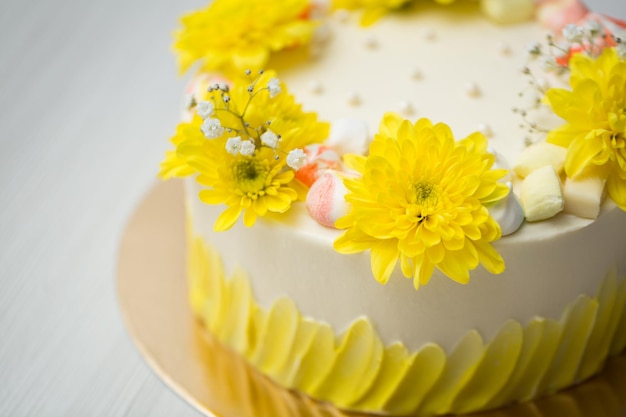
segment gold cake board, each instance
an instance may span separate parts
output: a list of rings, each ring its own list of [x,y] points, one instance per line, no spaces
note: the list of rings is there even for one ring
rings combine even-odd
[[[193,317],[187,302],[185,263],[185,215],[182,180],[157,184],[139,205],[125,230],[120,248],[118,270],[118,293],[120,306],[130,334],[141,354],[159,377],[174,391],[208,417],[283,417],[322,416],[345,417],[366,415],[337,410],[332,405],[315,401],[306,396],[281,388],[253,369],[238,356],[207,334]],[[579,386],[529,403],[515,405],[488,412],[472,414],[476,417],[626,417],[626,353],[611,360],[602,374]]]

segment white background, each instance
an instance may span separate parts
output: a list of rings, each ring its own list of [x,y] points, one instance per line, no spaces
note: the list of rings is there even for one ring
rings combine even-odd
[[[170,391],[147,366],[128,337],[117,305],[115,280],[118,247],[126,222],[145,193],[154,185],[158,164],[178,121],[180,97],[186,79],[178,76],[170,46],[172,32],[181,13],[201,6],[204,1],[107,0],[0,0],[0,416],[196,416],[201,415]],[[626,19],[626,0],[588,0],[593,9]]]

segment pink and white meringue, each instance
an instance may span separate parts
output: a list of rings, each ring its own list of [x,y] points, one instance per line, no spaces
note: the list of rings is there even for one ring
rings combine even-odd
[[[317,222],[326,227],[333,228],[336,221],[347,213],[348,207],[344,197],[347,191],[345,187],[340,173],[333,170],[328,170],[316,180],[311,187],[307,195],[306,202],[306,206],[309,213]]]

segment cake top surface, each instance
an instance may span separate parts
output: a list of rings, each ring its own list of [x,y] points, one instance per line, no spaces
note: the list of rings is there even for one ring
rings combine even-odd
[[[334,14],[327,21],[328,38],[324,42],[318,55],[312,58],[308,52],[299,57],[291,53],[280,54],[273,63],[281,78],[306,109],[317,112],[322,120],[332,121],[347,118],[364,120],[371,135],[375,134],[384,113],[392,111],[411,119],[426,117],[435,122],[444,122],[450,126],[456,137],[463,138],[476,131],[484,131],[490,138],[492,146],[512,162],[525,146],[524,139],[528,134],[528,126],[522,126],[524,120],[512,109],[528,105],[528,97],[518,97],[523,93],[534,96],[528,77],[521,76],[522,68],[528,64],[527,46],[534,40],[543,41],[549,31],[534,22],[503,26],[486,19],[474,2],[444,7],[426,3],[420,7],[384,17],[371,27],[360,27],[357,14]]]
[[[334,247],[343,254],[371,250],[373,276],[384,284],[397,264],[408,278],[413,276],[416,288],[426,283],[436,268],[457,282],[468,282],[470,271],[480,265],[495,274],[506,268],[493,243],[501,238],[530,241],[584,227],[605,211],[626,207],[626,112],[626,48],[620,37],[626,23],[592,13],[577,1],[557,2],[510,1],[457,2],[448,6],[426,2],[337,0],[334,5],[294,0],[275,8],[259,1],[215,2],[204,10],[185,16],[176,41],[183,69],[199,60],[200,73],[189,88],[189,104],[161,171],[163,177],[197,175],[198,182],[207,188],[199,194],[204,203],[227,205],[215,224],[216,231],[226,230],[241,218],[248,227],[267,214],[280,215],[305,202],[310,214],[322,226],[308,225],[312,233],[335,237]],[[324,230],[323,226],[342,229],[345,233]],[[348,13],[345,9],[362,9],[362,14]],[[535,13],[539,21],[525,18]]]

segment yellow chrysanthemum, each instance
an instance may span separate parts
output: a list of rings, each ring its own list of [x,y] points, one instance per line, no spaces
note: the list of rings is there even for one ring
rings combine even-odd
[[[191,122],[180,124],[172,141],[176,150],[167,152],[159,175],[163,178],[197,175],[198,182],[208,188],[200,192],[200,199],[209,204],[225,204],[228,208],[217,218],[214,228],[218,231],[230,229],[242,214],[245,226],[252,226],[258,217],[271,212],[282,213],[290,208],[292,202],[303,196],[304,188],[294,177],[294,172],[288,165],[290,152],[324,140],[328,134],[329,125],[318,121],[315,113],[305,113],[288,92],[283,84],[279,84],[273,72],[266,72],[253,82],[237,81],[228,91],[220,90],[209,92],[206,103],[211,102],[211,114],[203,118],[196,114]],[[207,135],[206,122],[212,122],[216,128]],[[264,139],[264,134],[269,132],[276,143],[271,143]],[[244,142],[250,147],[245,152],[242,146]],[[274,98],[268,85],[272,85],[275,94]]]
[[[186,15],[181,19],[183,28],[175,33],[175,48],[179,56],[179,65],[182,71],[187,70],[194,62],[201,61],[204,70],[211,71],[216,70],[232,74],[247,69],[257,70],[265,67],[271,53],[280,50],[305,44],[309,42],[318,23],[309,18],[310,4],[308,0],[285,0],[275,4],[260,0],[214,0],[204,9]]]
[[[373,24],[386,14],[392,11],[401,9],[410,5],[415,0],[333,0],[333,6],[335,9],[358,10],[364,10],[360,20],[360,24],[365,27]],[[444,4],[448,4],[453,2],[456,0],[436,0],[437,3]]]
[[[371,250],[371,264],[374,277],[383,284],[387,282],[399,260],[403,274],[407,277],[414,277],[415,288],[427,283],[436,267],[456,282],[465,283],[469,281],[469,271],[481,264],[491,273],[501,273],[504,269],[504,261],[490,243],[502,237],[500,227],[489,214],[485,205],[498,201],[508,195],[508,187],[497,181],[506,174],[506,170],[493,170],[494,156],[486,152],[487,142],[483,135],[476,133],[456,143],[448,126],[444,124],[433,125],[428,119],[422,119],[413,124],[397,115],[389,113],[383,118],[379,131],[371,145],[368,158],[352,155],[348,161],[361,177],[343,180],[349,191],[346,198],[351,207],[348,214],[337,221],[336,228],[347,229],[335,242],[335,250],[345,254]]]
[[[623,209],[626,210],[626,61],[620,58],[614,48],[606,48],[597,59],[579,53],[570,60],[570,90],[554,88],[547,91],[546,100],[557,114],[568,123],[548,133],[546,141],[568,148],[565,164],[565,171],[568,178],[587,175],[598,176],[607,180],[606,185],[609,196]]]
[[[222,231],[231,228],[242,213],[245,226],[253,226],[258,216],[263,216],[268,212],[283,213],[289,209],[293,201],[297,200],[299,194],[293,186],[294,171],[285,169],[284,158],[278,162],[274,159],[272,151],[268,149],[263,149],[260,154],[253,157],[240,155],[234,156],[227,153],[213,152],[210,161],[210,165],[205,165],[200,168],[198,182],[210,188],[200,191],[200,199],[207,204],[224,204],[228,207],[217,219],[214,226],[216,231]]]

